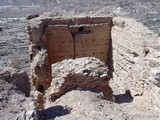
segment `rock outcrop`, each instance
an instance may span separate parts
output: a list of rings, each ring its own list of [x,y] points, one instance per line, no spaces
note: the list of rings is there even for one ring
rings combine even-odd
[[[36,113],[36,107],[32,98],[28,97],[25,97],[25,94],[20,91],[19,88],[15,87],[16,86],[12,84],[7,82],[7,81],[0,79],[0,116],[1,120],[13,119],[18,120],[26,119],[29,120],[28,116],[29,118],[33,117],[33,116],[36,117],[35,115],[31,116],[29,113],[32,111],[35,113]],[[25,81],[21,80],[23,81],[18,80],[20,81],[16,80],[22,84],[22,87],[24,87]]]

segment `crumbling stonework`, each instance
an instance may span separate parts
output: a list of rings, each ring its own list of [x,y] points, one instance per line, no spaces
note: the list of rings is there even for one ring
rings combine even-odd
[[[137,95],[141,95],[143,92],[145,88],[146,90],[144,91],[150,91],[151,87],[147,86],[149,81],[154,81],[154,79],[151,73],[151,69],[157,67],[158,63],[158,59],[154,58],[157,57],[159,49],[159,44],[158,39],[159,39],[158,35],[151,31],[146,27],[141,24],[130,18],[126,18],[116,17],[118,18],[113,18],[113,26],[111,31],[112,43],[112,48],[113,72],[113,78],[117,80],[124,81],[126,82],[122,84],[124,88],[126,88],[130,89],[133,96]],[[132,86],[135,85],[137,86]]]
[[[105,63],[100,61],[99,59],[91,57],[85,57],[83,58],[77,58],[74,60],[72,59],[64,60],[61,62],[56,63],[52,65],[52,80],[51,85],[48,90],[47,90],[45,95],[46,101],[47,102],[54,101],[63,95],[72,90],[76,89],[89,90],[97,92],[103,92],[104,98],[108,100],[112,100],[112,96],[113,94],[112,90],[109,86],[109,82],[108,68]]]
[[[151,31],[140,23],[139,23],[134,20],[130,18],[126,18],[116,17],[118,18],[113,18],[113,22],[114,26],[113,26],[111,31],[112,41],[112,45],[113,51],[112,49],[113,75],[113,80],[116,81],[112,84],[115,84],[118,79],[119,83],[119,88],[115,88],[113,89],[118,89],[122,91],[124,91],[124,89],[128,89],[131,91],[131,95],[135,98],[133,103],[138,111],[147,111],[150,109],[159,109],[160,107],[159,102],[160,98],[158,94],[159,88],[154,84],[158,84],[159,79],[155,80],[156,76],[158,77],[159,69],[159,52],[160,48],[159,43],[159,36]]]
[[[40,92],[39,96],[42,100],[43,92],[49,88],[51,81],[51,65],[54,63],[61,61],[65,59],[72,59],[84,57],[88,56],[89,57],[94,57],[99,58],[99,59],[107,64],[108,62],[109,46],[111,37],[110,35],[112,23],[111,18],[105,17],[87,17],[69,18],[45,18],[41,17],[31,20],[30,24],[27,28],[30,38],[29,36],[30,44],[30,48],[31,74],[32,83],[34,87],[32,88]]]
[[[100,17],[72,18],[51,18],[53,17],[46,18],[40,17],[32,20],[28,29],[30,36],[31,45],[30,47],[31,69],[31,76],[33,87],[36,91],[40,91],[36,95],[39,104],[39,108],[44,108],[48,101],[54,101],[58,98],[65,94],[66,92],[77,88],[77,83],[81,88],[88,89],[97,88],[105,94],[105,91],[111,90],[107,83],[105,83],[105,90],[101,89],[101,83],[103,83],[103,79],[97,79],[97,77],[83,76],[82,71],[77,74],[76,72],[72,74],[62,74],[66,71],[62,68],[57,68],[57,66],[61,66],[61,64],[69,64],[69,60],[64,60],[65,59],[72,59],[84,57],[95,57],[99,59],[104,62],[108,67],[107,77],[111,77],[113,79],[113,83],[117,84],[116,81],[118,80],[119,85],[119,89],[123,91],[127,90],[131,90],[131,95],[135,97],[145,95],[151,91],[155,91],[156,87],[153,88],[153,83],[158,82],[155,80],[159,80],[159,69],[158,71],[159,63],[159,44],[158,40],[160,39],[157,34],[154,33],[149,30],[140,23],[136,22],[134,19],[117,17],[113,18]],[[94,80],[98,80],[99,82],[95,84]],[[56,71],[60,71],[62,69],[62,73]],[[56,63],[58,62],[63,61],[62,63]],[[84,83],[81,80],[90,82],[84,82]],[[77,69],[75,68],[73,71]]]
[[[28,75],[28,73],[23,71],[19,72],[18,71],[17,69],[10,67],[3,69],[3,71],[1,71],[0,75],[0,79],[2,79],[9,82],[10,83],[14,84],[19,90],[25,94],[25,96],[28,96],[26,97],[30,96],[31,87]]]

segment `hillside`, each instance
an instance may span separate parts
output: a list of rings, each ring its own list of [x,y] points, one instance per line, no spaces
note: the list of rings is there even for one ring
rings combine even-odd
[[[53,2],[57,0],[1,0],[0,3],[1,6],[14,5],[15,6],[28,5],[41,5],[48,4],[52,1]]]

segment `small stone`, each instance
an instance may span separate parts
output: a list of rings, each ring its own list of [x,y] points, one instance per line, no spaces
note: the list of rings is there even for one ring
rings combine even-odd
[[[24,112],[21,112],[19,116],[18,116],[16,120],[25,120],[25,115],[26,111],[22,111]]]
[[[156,69],[152,69],[151,72],[152,75],[154,79],[159,80],[160,80],[160,70]]]
[[[19,102],[24,102],[25,100],[25,98],[21,98],[20,97]]]
[[[65,67],[61,66],[60,65],[59,69],[63,69]]]
[[[157,61],[155,59],[151,59],[148,64],[150,67],[156,67],[157,65]]]
[[[83,72],[83,76],[88,76],[88,73],[86,71],[84,74]]]
[[[0,31],[4,30],[2,29],[4,28],[0,27]]]
[[[35,109],[36,107],[36,103],[35,102],[31,102],[29,105],[31,109],[32,108]]]
[[[26,16],[26,19],[29,20],[40,16],[37,14],[30,14]]]
[[[89,76],[89,75],[91,72],[92,71],[88,69],[84,69],[83,72],[83,76]]]
[[[142,78],[146,79],[150,77],[150,76],[148,72],[149,71],[143,71],[141,75]]]
[[[109,76],[107,74],[103,74],[99,76],[101,77],[100,78]]]
[[[4,98],[0,96],[0,101],[4,100],[2,99]]]
[[[35,116],[35,114],[34,110],[29,110],[26,112],[26,116],[28,116],[30,118],[34,116]]]
[[[34,120],[34,118],[32,117],[28,120]]]

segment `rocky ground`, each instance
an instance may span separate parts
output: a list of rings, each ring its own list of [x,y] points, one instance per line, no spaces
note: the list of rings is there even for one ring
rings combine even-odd
[[[125,16],[135,18],[136,20],[141,22],[155,32],[160,34],[160,0],[95,0],[91,1],[81,0],[57,0],[52,4],[45,4],[45,6],[41,6],[37,4],[30,6],[23,5],[19,6],[9,6],[11,4],[2,4],[7,6],[0,6],[0,27],[2,27],[2,31],[0,31],[0,76],[7,70],[12,68],[16,71],[28,71],[29,69],[28,39],[25,29],[26,25],[26,21],[24,17],[28,14],[33,13],[40,13],[52,11],[52,15],[57,16],[70,16],[77,15],[81,16],[86,15],[96,15],[119,16]],[[138,96],[133,99],[130,95],[127,94],[122,87],[121,89],[122,83],[115,81],[111,81],[110,84],[117,98],[117,102],[111,102],[101,99],[102,93],[95,93],[87,90],[85,91],[80,89],[71,91],[67,93],[61,97],[53,103],[53,107],[45,109],[40,111],[41,115],[40,116],[41,119],[54,119],[61,120],[70,119],[74,120],[78,119],[83,120],[117,120],[121,119],[124,120],[143,119],[145,118],[149,120],[152,119],[158,120],[160,116],[159,117],[158,107],[151,107],[157,103],[150,98],[160,97],[160,92],[157,92],[155,97],[152,93],[155,89],[153,84],[149,85],[151,87],[151,91],[143,97]],[[30,98],[25,97],[25,94],[17,88],[11,84],[3,80],[0,80],[0,119],[5,120],[9,119],[13,120],[17,119],[18,120],[22,119],[27,115],[31,117],[34,113],[32,110],[27,112],[25,111],[30,110],[28,105],[33,106]],[[52,112],[55,114],[49,114]]]
[[[28,39],[25,28],[26,24],[26,22],[25,18],[0,18],[0,25],[2,29],[2,31],[0,31],[0,66],[0,73],[7,67],[11,67],[19,69],[21,69],[21,71],[28,71],[29,65],[29,57],[28,53],[29,47],[29,42],[27,41]]]
[[[1,101],[0,106],[0,119],[3,120],[19,120],[25,116],[26,112],[26,111],[33,110],[34,104],[32,99],[28,97],[25,97],[25,94],[20,91],[17,87],[12,84],[9,83],[3,80],[0,80],[0,103]]]
[[[68,119],[75,120],[137,120],[142,119],[151,120],[158,120],[159,118],[159,113],[155,111],[152,110],[154,109],[148,110],[143,110],[143,112],[140,108],[136,107],[135,107],[139,101],[135,100],[131,100],[129,95],[122,94],[120,98],[119,96],[119,99],[124,99],[126,100],[128,97],[128,101],[123,101],[125,103],[121,104],[107,101],[101,98],[103,94],[99,93],[95,93],[87,90],[86,91],[80,90],[74,90],[72,91],[67,93],[56,101],[54,104],[52,104],[53,107],[48,108],[41,111],[40,110],[41,116],[41,118],[47,119],[64,120]]]

